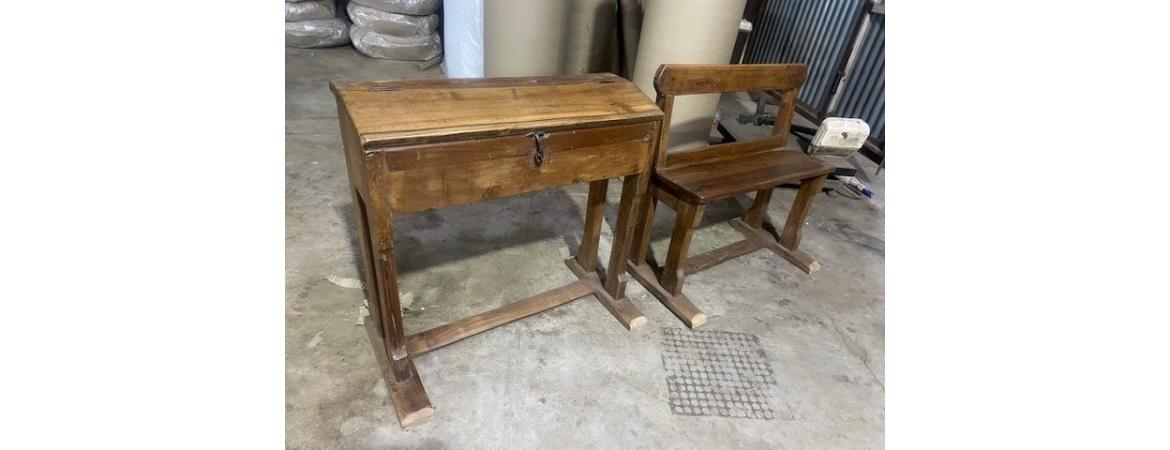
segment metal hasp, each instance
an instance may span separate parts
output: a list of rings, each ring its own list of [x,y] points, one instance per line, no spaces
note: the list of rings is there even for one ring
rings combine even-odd
[[[543,131],[538,132],[529,133],[525,135],[533,138],[535,145],[535,149],[533,157],[533,162],[535,167],[539,167],[543,164],[545,155],[541,140],[548,138],[548,133]]]

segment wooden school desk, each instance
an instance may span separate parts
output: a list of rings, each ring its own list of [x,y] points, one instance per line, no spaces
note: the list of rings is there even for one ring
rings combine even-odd
[[[635,220],[645,196],[663,115],[653,102],[629,82],[609,73],[576,76],[521,78],[398,80],[367,82],[332,81],[330,86],[336,98],[349,179],[357,209],[357,227],[370,299],[369,308],[389,366],[386,378],[401,425],[406,428],[429,420],[433,410],[411,358],[487,330],[593,294],[629,330],[646,321],[625,295],[624,277]],[[393,216],[560,187],[576,183],[590,183],[582,242],[576,256],[565,262],[580,280],[486,312],[409,336],[404,334],[395,266]],[[598,274],[597,253],[608,179],[624,177],[614,243],[604,277]]]

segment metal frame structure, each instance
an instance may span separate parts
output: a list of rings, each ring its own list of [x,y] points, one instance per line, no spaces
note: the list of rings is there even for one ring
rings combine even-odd
[[[816,125],[829,116],[857,117],[867,121],[873,131],[869,140],[861,152],[875,162],[884,163],[884,3],[872,0],[764,0],[743,58],[743,63],[806,63],[809,67],[809,79],[798,95],[796,111]]]

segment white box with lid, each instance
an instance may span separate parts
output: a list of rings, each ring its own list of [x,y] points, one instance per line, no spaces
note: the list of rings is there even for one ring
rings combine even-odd
[[[831,117],[823,120],[810,145],[808,153],[817,156],[848,157],[864,145],[870,132],[868,124],[863,119]]]

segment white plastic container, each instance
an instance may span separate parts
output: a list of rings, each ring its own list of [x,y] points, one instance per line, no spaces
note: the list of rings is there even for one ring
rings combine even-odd
[[[808,154],[818,156],[843,157],[849,157],[864,145],[871,129],[865,121],[853,118],[830,117],[823,120],[814,137],[809,148]]]

